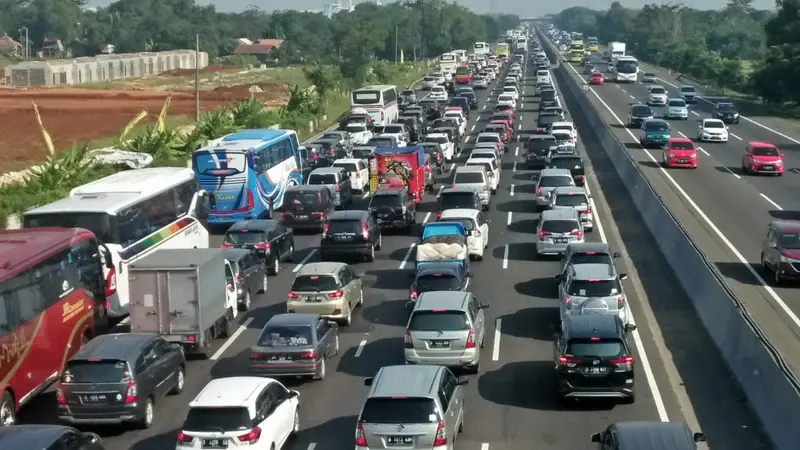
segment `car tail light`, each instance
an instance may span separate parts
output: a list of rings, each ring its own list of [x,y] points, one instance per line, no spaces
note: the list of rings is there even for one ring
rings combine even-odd
[[[66,405],[67,401],[63,390],[63,387],[59,386],[58,385],[56,393],[57,399],[57,404],[62,405]]]
[[[112,266],[109,271],[106,277],[105,292],[107,298],[116,293],[117,289],[116,272],[115,268]]]
[[[124,401],[125,404],[129,404],[136,403],[137,399],[137,386],[135,381],[129,380],[127,386],[126,395]]]
[[[254,360],[259,360],[264,359],[264,355],[262,353],[256,352],[250,352],[249,355],[249,360],[253,361]]]
[[[323,226],[322,234],[322,238],[325,238],[329,230],[329,223],[326,222]]]
[[[488,191],[488,187],[487,184],[485,184],[482,186],[482,190],[484,191]]]
[[[233,244],[225,242],[223,242],[220,246],[221,249],[227,249],[236,247]]]
[[[583,214],[591,214],[593,212],[591,207],[588,207],[584,210],[580,212]]]
[[[284,212],[281,213],[281,218],[284,219],[287,217],[287,214]]]
[[[368,445],[363,428],[362,424],[358,422],[355,435],[355,447],[368,447]]]
[[[300,297],[299,294],[293,291],[289,291],[286,296],[290,299],[297,299]]]
[[[413,342],[410,330],[406,329],[404,337],[404,347],[407,348],[413,348]]]
[[[571,305],[572,301],[571,297],[567,296],[564,300],[564,301],[567,306]]]
[[[267,243],[259,243],[254,245],[255,250],[256,249],[263,250],[269,250],[271,249],[271,245],[268,241]]]
[[[617,365],[617,370],[624,371],[628,371],[632,370],[634,362],[634,358],[631,356],[621,356],[623,357],[616,358],[609,361],[611,363]]]
[[[465,346],[466,349],[469,349],[476,348],[475,335],[475,333],[474,328],[470,328]]]
[[[536,190],[537,195],[542,195],[542,191],[541,187],[537,187],[537,192]]]
[[[370,236],[369,235],[369,230],[365,223],[363,221],[361,224],[361,234],[363,239],[365,240],[369,240]]]
[[[440,220],[442,216],[442,212],[437,212],[437,221],[439,218]]]
[[[324,217],[324,212],[312,212],[311,215],[314,216],[320,217]]]
[[[340,289],[336,291],[327,295],[328,298],[333,299],[338,299],[342,298],[344,294],[343,290]]]
[[[564,355],[560,355],[562,356],[559,356],[557,362],[559,366],[567,367],[571,368],[576,366],[580,361],[576,358]]]
[[[540,241],[544,241],[546,236],[550,236],[551,234],[550,232],[542,231],[541,230],[538,234],[539,239]]]
[[[618,309],[623,309],[625,306],[626,301],[624,296],[620,295],[617,299]]]
[[[244,281],[243,277],[240,275],[236,275],[234,278],[237,283],[243,283]]]
[[[479,237],[481,236],[481,232],[480,231],[476,229],[477,230],[473,230],[473,233],[472,233],[474,237]]]
[[[578,240],[583,239],[584,234],[583,231],[579,230],[569,233],[571,234],[569,235],[576,236],[577,236]]]
[[[417,290],[411,290],[409,295],[412,300],[416,300],[418,298],[418,294],[419,295]]]
[[[183,444],[190,443],[193,441],[193,437],[187,435],[181,431],[179,431],[177,435],[177,440],[178,442]]]
[[[244,435],[238,436],[239,442],[244,443],[248,445],[255,445],[261,437],[262,430],[258,427],[254,427],[251,431]]]
[[[315,360],[317,356],[316,352],[314,351],[309,351],[307,352],[303,352],[298,355],[298,359],[303,360]]]
[[[438,424],[434,442],[433,447],[447,446],[448,442],[447,440],[445,424],[443,420]]]

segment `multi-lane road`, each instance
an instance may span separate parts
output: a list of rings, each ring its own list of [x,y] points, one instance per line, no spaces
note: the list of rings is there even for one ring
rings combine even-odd
[[[717,266],[748,309],[792,367],[796,374],[800,375],[800,299],[797,285],[775,285],[772,274],[760,268],[760,256],[768,222],[773,219],[799,219],[800,214],[800,133],[793,138],[784,127],[780,130],[764,124],[758,118],[742,117],[740,123],[729,126],[729,141],[725,143],[697,143],[699,166],[697,170],[667,169],[660,166],[661,150],[644,150],[638,143],[639,131],[624,128],[631,102],[646,102],[647,92],[644,83],[624,84],[609,83],[603,86],[590,87],[587,94],[632,157],[637,161],[648,178],[703,250]],[[751,141],[765,141],[774,143],[784,152],[785,174],[781,176],[748,175],[741,170],[741,161],[745,145]],[[701,98],[689,108],[689,121],[670,121],[673,136],[696,138],[697,120],[710,117],[713,102],[703,97],[701,91]],[[675,96],[682,83],[665,73],[656,72],[662,85]],[[584,79],[579,68],[569,65],[571,76]],[[656,115],[662,108],[655,107]]]
[[[712,447],[729,450],[769,448],[729,379],[708,337],[698,331],[699,323],[674,278],[655,249],[636,215],[617,211],[625,199],[618,185],[599,186],[592,163],[601,149],[580,145],[593,159],[587,162],[587,176],[599,225],[587,239],[606,242],[623,253],[619,269],[632,275],[623,283],[638,328],[632,339],[635,345],[637,402],[633,405],[581,404],[568,408],[558,407],[554,394],[552,326],[557,319],[556,281],[557,260],[537,260],[534,254],[533,172],[524,170],[521,141],[513,143],[504,159],[500,186],[491,204],[489,252],[483,261],[472,265],[474,276],[470,288],[481,301],[490,303],[487,320],[491,325],[479,372],[466,387],[466,427],[456,446],[459,450],[590,449],[589,434],[603,430],[610,422],[641,419],[684,421],[707,432]],[[343,450],[353,447],[355,422],[366,393],[362,378],[374,375],[380,366],[403,363],[402,347],[406,315],[404,307],[414,264],[408,260],[417,236],[387,235],[376,262],[358,264],[359,271],[365,273],[365,304],[351,326],[341,329],[341,350],[331,366],[335,368],[323,382],[292,383],[300,391],[302,430],[290,450]],[[212,378],[247,374],[248,350],[269,317],[285,310],[285,296],[300,265],[318,260],[319,235],[296,235],[294,264],[284,265],[280,274],[270,278],[268,292],[255,300],[253,310],[242,319],[240,329],[220,347],[210,360],[189,362],[185,392],[156,405],[155,425],[149,430],[102,430],[108,449],[156,450],[174,448],[175,438],[192,397]],[[525,77],[515,126],[517,135],[530,134],[535,128],[537,106],[531,77]],[[498,91],[479,92],[480,108],[470,119],[464,154],[454,164],[463,164],[470,150],[470,143],[490,117]],[[22,422],[51,422],[54,398],[44,394],[22,412]],[[417,212],[420,224],[434,217],[435,195],[426,197]],[[358,200],[353,208],[364,208],[369,198]],[[440,178],[440,186],[449,183],[449,174]],[[220,245],[221,237],[214,236],[211,245]],[[623,246],[620,233],[628,235]],[[650,304],[663,305],[656,311]]]

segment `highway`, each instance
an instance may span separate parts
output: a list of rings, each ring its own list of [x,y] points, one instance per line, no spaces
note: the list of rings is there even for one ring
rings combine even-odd
[[[662,150],[644,150],[638,143],[639,131],[624,128],[631,102],[646,102],[647,92],[643,83],[627,84],[609,83],[603,86],[590,87],[588,93],[590,99],[631,155],[640,165],[645,174],[703,250],[716,265],[748,309],[792,367],[796,374],[800,375],[800,302],[796,285],[775,285],[771,272],[765,271],[760,267],[760,254],[768,222],[773,219],[800,219],[800,149],[782,133],[743,117],[739,124],[729,125],[729,141],[725,143],[697,143],[699,166],[697,170],[667,169],[660,167]],[[767,141],[776,144],[785,154],[785,172],[783,176],[746,175],[741,168],[742,151],[748,141]],[[702,99],[695,105],[690,105],[689,121],[670,120],[673,136],[696,138],[697,120],[710,117],[712,105]],[[672,93],[677,92],[678,81],[658,72],[662,85]],[[570,75],[585,80],[578,68],[570,65]],[[657,116],[663,108],[654,107]]]
[[[565,409],[557,405],[554,394],[552,327],[558,316],[556,289],[557,260],[536,260],[533,243],[535,218],[532,172],[523,169],[521,142],[514,142],[504,160],[500,188],[492,200],[489,249],[484,261],[472,264],[474,276],[469,288],[482,301],[492,304],[486,312],[489,326],[479,374],[471,377],[466,387],[466,428],[455,446],[460,450],[590,449],[590,433],[601,431],[611,422],[630,420],[683,420],[707,433],[712,447],[729,450],[768,449],[757,424],[741,401],[708,337],[697,331],[699,323],[678,284],[655,249],[638,217],[625,210],[622,189],[611,181],[600,190],[592,160],[587,162],[587,177],[599,226],[586,236],[593,241],[603,240],[622,253],[620,271],[631,275],[623,284],[638,330],[634,332],[637,402],[631,405],[584,403]],[[289,450],[341,450],[352,448],[355,422],[367,391],[362,378],[372,376],[382,366],[403,363],[402,349],[406,314],[404,307],[413,268],[408,259],[418,236],[386,235],[375,263],[359,263],[356,268],[365,275],[365,304],[350,327],[341,328],[340,351],[329,367],[335,368],[323,382],[288,383],[301,392],[301,431]],[[212,378],[246,374],[249,348],[270,316],[285,310],[285,296],[300,265],[317,259],[318,235],[297,235],[295,241],[294,264],[283,264],[281,274],[270,278],[268,292],[255,300],[252,310],[240,320],[241,326],[208,361],[190,361],[184,393],[156,405],[155,425],[150,430],[101,430],[107,449],[157,450],[174,448],[175,438],[192,397]],[[533,93],[534,79],[526,77],[517,116],[516,134],[526,135],[534,130],[537,107]],[[471,114],[465,151],[455,164],[464,163],[472,141],[491,115],[498,89],[479,94],[480,110]],[[43,394],[21,413],[21,423],[53,421],[54,397]],[[435,195],[428,195],[418,208],[418,222],[427,222],[434,213]],[[582,149],[593,156],[602,152],[591,146]],[[367,197],[355,203],[354,208],[365,208]],[[211,246],[219,246],[222,237],[213,236]],[[447,185],[450,175],[443,175],[439,185]],[[649,305],[670,305],[654,312]],[[611,220],[612,205],[620,226]],[[603,166],[604,180],[612,171]],[[621,233],[628,236],[623,247]]]

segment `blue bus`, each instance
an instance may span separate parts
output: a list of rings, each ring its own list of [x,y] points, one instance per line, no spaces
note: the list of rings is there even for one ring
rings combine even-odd
[[[270,218],[274,211],[281,209],[285,191],[288,186],[303,185],[297,133],[291,130],[269,129],[255,129],[229,134],[209,145],[195,151],[192,160],[192,166],[201,188],[213,194],[214,204],[208,206],[208,224],[231,224],[241,220]]]

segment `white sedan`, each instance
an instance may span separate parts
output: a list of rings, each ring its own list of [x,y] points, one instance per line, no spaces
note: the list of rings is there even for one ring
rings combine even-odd
[[[517,102],[512,93],[503,93],[498,96],[497,105],[507,105],[512,108],[516,109]]]
[[[722,120],[716,119],[703,119],[698,120],[697,135],[697,140],[704,142],[728,142],[729,137],[728,128]]]
[[[430,99],[440,101],[446,101],[448,98],[448,94],[444,87],[440,86],[435,86],[430,90],[429,97]]]
[[[454,221],[461,222],[469,232],[467,239],[468,252],[471,259],[482,260],[484,255],[485,250],[488,246],[489,232],[489,221],[481,211],[473,209],[450,209],[442,211],[440,221]]]

